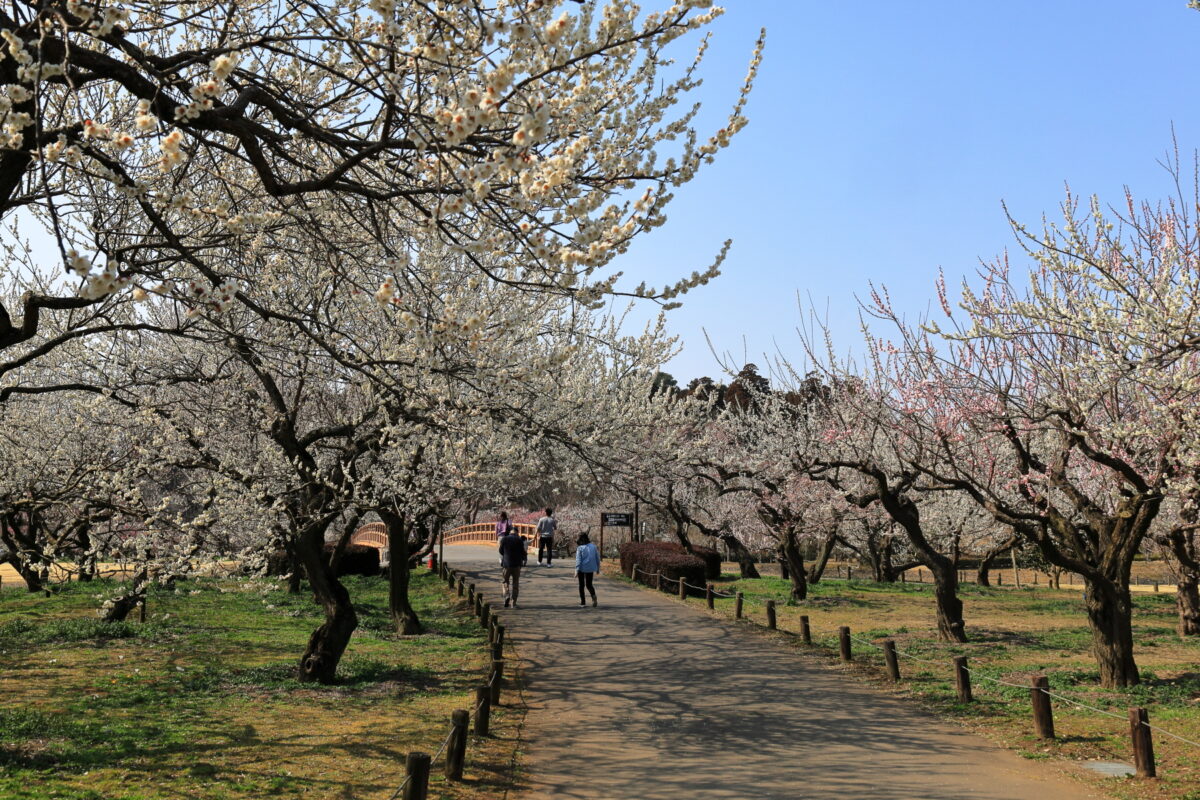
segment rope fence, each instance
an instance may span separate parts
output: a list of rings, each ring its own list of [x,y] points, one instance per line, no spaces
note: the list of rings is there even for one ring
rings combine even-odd
[[[415,751],[407,754],[405,762],[405,777],[388,800],[427,800],[431,766],[444,757],[444,773],[448,781],[462,782],[468,739],[468,724],[474,719],[473,732],[478,736],[489,736],[491,709],[500,704],[500,692],[503,685],[505,630],[498,617],[490,613],[490,607],[471,583],[471,595],[468,606],[487,630],[492,657],[488,680],[475,688],[475,704],[470,711],[462,709],[452,712],[450,729],[433,755]],[[447,585],[447,590],[462,598],[464,576],[442,563],[431,562],[431,568],[436,570]]]
[[[956,656],[951,667],[955,675],[959,700],[963,702],[973,702],[971,680],[1030,692],[1035,730],[1040,738],[1054,739],[1051,698],[1082,710],[1129,722],[1136,774],[1140,777],[1157,777],[1150,732],[1154,732],[1200,749],[1200,743],[1150,723],[1145,708],[1132,707],[1123,715],[1083,702],[1076,698],[1049,689],[1047,676],[1035,674],[1027,686],[988,675],[979,668],[969,668],[966,656]],[[838,628],[838,646],[842,663],[852,662],[852,642],[883,652],[888,675],[894,683],[900,680],[899,659],[904,659],[942,670],[947,666],[944,662],[934,661],[897,648],[891,638],[884,639],[882,644],[851,634],[847,625]],[[633,564],[629,575],[635,583],[640,575],[653,580],[645,583],[660,589],[665,582],[678,585],[680,598],[686,600],[686,588],[704,594],[710,609],[714,608],[713,599],[736,599],[735,614],[738,619],[744,618],[744,596],[742,592],[727,593],[716,591],[714,585],[694,586],[681,578],[669,578],[656,572],[649,572]],[[764,600],[768,629],[777,630],[775,600]],[[805,644],[814,644],[808,616],[801,615],[801,637]]]

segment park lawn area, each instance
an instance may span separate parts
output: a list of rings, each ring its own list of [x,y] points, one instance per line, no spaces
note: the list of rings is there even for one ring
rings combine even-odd
[[[1098,687],[1098,669],[1089,652],[1090,639],[1080,591],[1067,589],[962,586],[968,644],[937,642],[931,584],[877,584],[872,581],[826,579],[811,587],[808,600],[790,604],[790,584],[778,577],[743,580],[728,572],[714,585],[722,593],[743,592],[746,618],[766,628],[765,600],[776,600],[777,624],[791,644],[799,647],[800,615],[808,615],[815,646],[832,667],[849,671],[859,678],[919,699],[924,708],[956,720],[1031,759],[1053,758],[1133,762],[1127,716],[1130,706],[1146,707],[1151,724],[1200,743],[1200,640],[1182,641],[1175,632],[1174,594],[1134,594],[1135,655],[1144,683],[1131,689],[1105,690]],[[1153,742],[1160,779],[1156,781],[1098,778],[1096,785],[1121,800],[1200,800],[1200,748],[1155,732]],[[1052,698],[1057,740],[1046,742],[1033,736],[1029,683],[1033,674],[1046,674],[1051,690],[1117,716],[1108,716]],[[854,665],[843,668],[838,659],[838,627],[846,625],[854,637],[874,642],[890,636],[903,654],[900,659],[901,683],[897,688],[886,682],[882,652],[859,641],[853,642]],[[961,654],[969,657],[975,703],[961,705],[956,698],[952,660]],[[716,614],[734,618],[733,599],[716,599]],[[687,604],[704,609],[704,597],[692,597]],[[1015,687],[989,683],[983,676],[1012,683]],[[606,564],[606,574],[619,578],[620,572]]]
[[[392,632],[384,578],[346,578],[360,621],[332,687],[298,683],[292,672],[321,616],[308,593],[290,596],[273,582],[211,579],[179,582],[177,591],[158,590],[149,596],[147,622],[105,624],[96,619],[97,595],[111,587],[105,583],[59,585],[51,598],[6,589],[0,597],[0,797],[129,800],[184,797],[205,800],[263,797],[389,799],[404,777],[404,755],[413,749],[435,754],[447,733],[452,710],[472,708],[474,687],[484,682],[490,661],[486,632],[436,576],[422,570],[413,573],[412,600],[428,630],[423,636],[403,637]],[[522,710],[505,702],[493,712],[491,737],[470,737],[464,784],[446,784],[436,761],[429,796],[462,800],[500,796],[510,782]]]

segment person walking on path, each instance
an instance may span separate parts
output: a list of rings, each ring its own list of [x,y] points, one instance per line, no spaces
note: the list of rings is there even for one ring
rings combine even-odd
[[[543,551],[545,551],[547,567],[552,564],[554,536],[557,528],[557,521],[553,516],[552,508],[545,508],[546,515],[538,520],[537,524],[538,546],[538,564],[542,563]]]
[[[496,534],[497,540],[513,530],[513,526],[506,512],[502,511],[499,518],[496,523]]]
[[[585,594],[585,587],[590,594],[593,608],[598,605],[596,593],[593,582],[594,576],[600,569],[600,555],[595,545],[591,543],[587,533],[581,533],[577,540],[575,573],[577,577],[581,607],[586,605]]]
[[[504,601],[504,607],[516,607],[519,593],[519,583],[521,570],[527,560],[527,548],[525,539],[510,529],[499,539],[499,551],[501,560]]]

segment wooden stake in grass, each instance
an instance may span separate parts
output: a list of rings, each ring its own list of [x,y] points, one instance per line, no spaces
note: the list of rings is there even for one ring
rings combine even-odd
[[[709,609],[711,610],[715,608],[715,603],[714,586],[711,584],[707,584],[706,589],[706,602]]]
[[[885,662],[889,678],[893,682],[899,682],[900,678],[900,673],[896,648],[895,641],[889,638],[883,640],[882,645]]]
[[[973,699],[969,670],[967,665],[968,661],[966,656],[959,656],[954,658],[954,667],[958,700],[963,703],[971,703]]]
[[[445,769],[445,776],[448,780],[461,781],[463,777],[468,734],[469,714],[467,710],[457,710],[452,713],[451,724],[451,736],[446,750]]]
[[[431,758],[427,753],[409,752],[406,759],[406,769],[407,781],[403,794],[403,800],[428,800],[428,786]]]
[[[839,626],[839,645],[840,657],[842,662],[848,662],[852,661],[852,654],[850,634],[850,630],[848,626]]]
[[[812,641],[809,616],[803,614],[800,618],[800,624],[802,641],[806,644],[811,645]]]
[[[464,596],[465,581],[463,576],[459,575],[457,578],[457,596],[460,597]]]
[[[744,598],[742,592],[737,592],[735,598],[735,619],[741,619],[743,615],[743,608]]]
[[[687,588],[683,577],[679,577],[678,582],[679,598],[686,601],[687,595]]]
[[[1047,739],[1055,738],[1050,697],[1047,693],[1049,686],[1047,677],[1043,675],[1031,677],[1031,697],[1035,730],[1036,735],[1040,738]]]
[[[505,630],[505,626],[501,624],[497,624],[493,627],[492,634],[492,639],[493,643],[499,644],[502,646],[504,642]]]
[[[473,583],[469,583],[468,586],[467,600],[469,605],[473,607],[475,606],[476,589],[476,585]]]
[[[1148,720],[1148,714],[1145,708],[1135,707],[1129,709],[1129,720],[1136,772],[1137,777],[1152,778],[1156,777],[1156,767],[1152,741],[1152,736]]]
[[[767,625],[768,629],[773,630],[777,629],[776,620],[776,615],[775,602],[772,600],[767,600],[766,603]]]
[[[481,604],[480,615],[480,619],[481,627],[486,629],[489,627],[491,616],[491,610],[490,603],[485,602]]]
[[[476,707],[475,714],[474,733],[481,736],[488,736],[490,724],[491,687],[487,685],[476,687],[475,695]]]
[[[661,571],[655,571],[655,580],[654,584],[657,591],[662,591],[662,578]]]

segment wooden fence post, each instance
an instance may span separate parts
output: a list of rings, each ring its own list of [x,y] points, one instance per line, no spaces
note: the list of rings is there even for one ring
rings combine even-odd
[[[662,579],[661,570],[655,572],[655,588],[658,592],[662,590],[661,577]]]
[[[687,596],[687,588],[683,577],[679,577],[678,580],[679,598],[682,600],[686,600]]]
[[[497,624],[493,627],[492,634],[492,641],[496,644],[503,645],[505,636],[505,626],[501,624]]]
[[[706,602],[709,609],[711,610],[715,608],[714,586],[711,584],[707,584],[706,589]]]
[[[1160,585],[1158,580],[1155,580],[1153,584],[1153,591],[1155,592],[1159,592]]]
[[[446,751],[445,768],[445,776],[448,780],[461,781],[463,777],[467,740],[467,732],[469,720],[469,713],[465,710],[456,710],[452,713],[451,726],[451,737]]]
[[[812,641],[809,616],[803,614],[800,618],[801,635],[803,643],[811,645]]]
[[[475,696],[476,706],[474,728],[474,733],[478,735],[485,736],[489,734],[490,720],[490,708],[491,686],[484,685],[476,688]]]
[[[970,675],[967,664],[967,657],[963,656],[954,657],[954,668],[956,679],[956,685],[959,702],[968,703],[973,701]]]
[[[464,594],[465,582],[464,576],[460,574],[457,577],[457,596],[461,598]]]
[[[146,620],[146,607],[147,605],[146,598],[144,594],[138,604],[138,616],[139,622],[144,623]]]
[[[419,752],[408,752],[406,760],[406,769],[407,781],[403,794],[403,800],[427,800],[428,794],[428,786],[431,758],[428,754]]]
[[[503,660],[503,644],[500,642],[493,641],[491,645],[492,660]]]
[[[637,582],[638,569],[638,565],[636,562],[631,565],[630,577],[632,581]]]
[[[493,659],[492,665],[491,700],[492,706],[496,706],[500,705],[501,689],[503,682],[504,663],[503,659]]]
[[[735,619],[741,619],[743,615],[743,606],[744,598],[742,592],[737,592],[735,598]]]
[[[882,644],[885,663],[890,680],[894,682],[899,682],[900,678],[900,673],[896,648],[894,640],[889,638],[883,640]]]
[[[852,654],[850,634],[850,630],[848,626],[839,626],[839,643],[840,657],[842,662],[848,662],[852,661]]]
[[[467,600],[469,605],[474,606],[475,604],[475,593],[476,585],[473,583],[468,584]]]
[[[1156,778],[1156,767],[1153,749],[1151,729],[1149,727],[1147,709],[1139,707],[1129,708],[1129,715],[1130,729],[1137,777]]]
[[[481,604],[480,617],[480,624],[484,629],[488,629],[490,625],[491,613],[490,603],[485,602]]]
[[[996,574],[996,585],[998,586],[1002,586],[1002,573],[998,572]]]
[[[767,623],[768,629],[773,630],[777,629],[776,620],[775,602],[772,600],[767,600],[766,605]]]
[[[1052,711],[1048,689],[1048,678],[1044,675],[1031,677],[1031,696],[1035,729],[1037,736],[1044,739],[1055,739]]]

